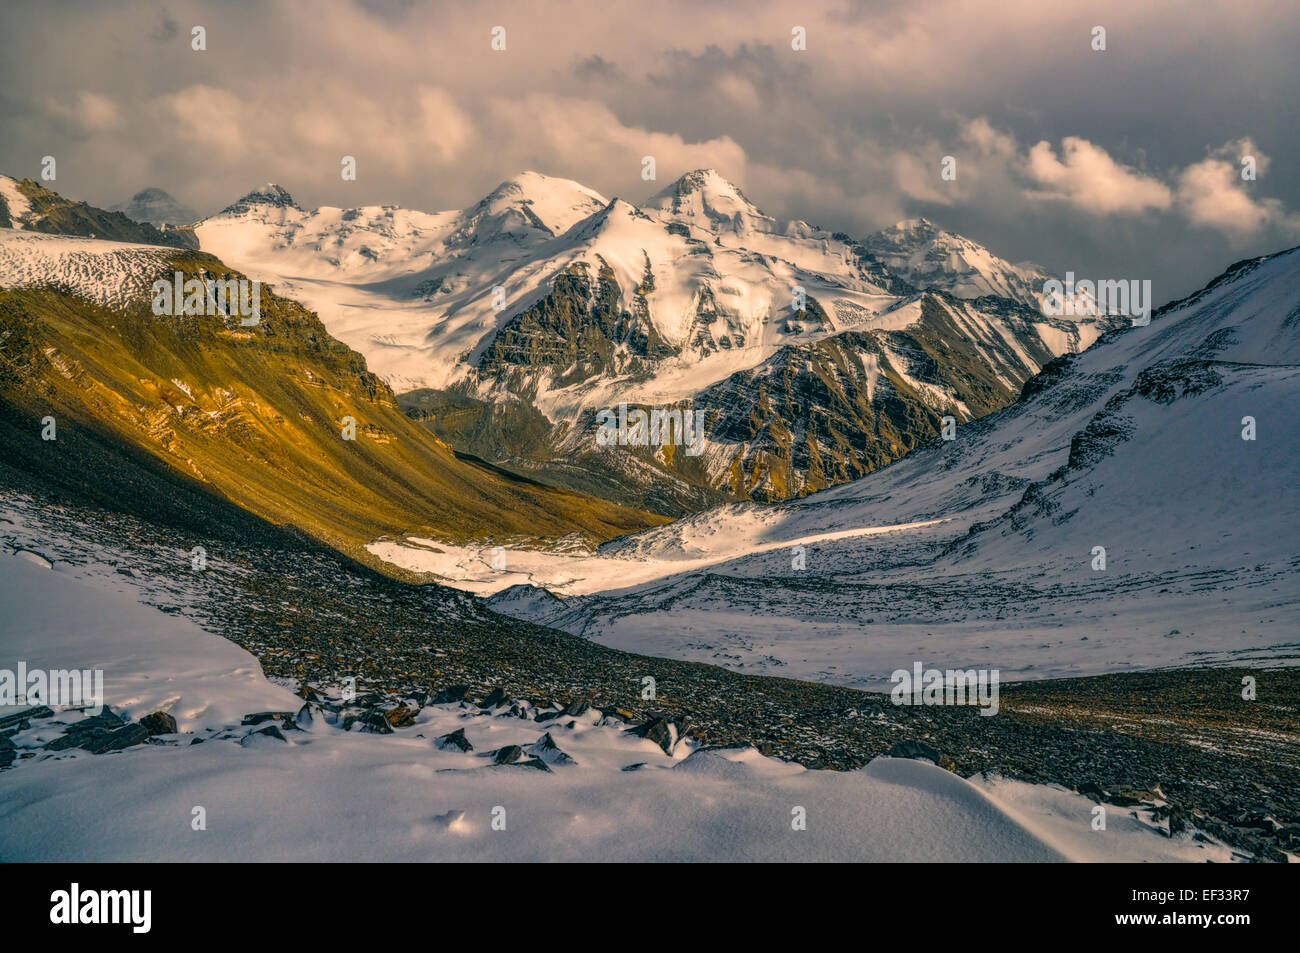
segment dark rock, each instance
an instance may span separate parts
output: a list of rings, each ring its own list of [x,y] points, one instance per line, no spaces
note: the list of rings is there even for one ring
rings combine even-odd
[[[402,704],[386,711],[384,716],[389,725],[394,728],[408,727],[414,723],[416,718],[419,713],[419,709],[414,709]]]
[[[385,710],[378,708],[371,708],[358,718],[354,719],[354,723],[359,723],[363,732],[385,734],[393,733],[393,728],[389,721]]]
[[[1076,788],[1077,792],[1099,803],[1103,801],[1106,797],[1106,793],[1099,785],[1092,781],[1088,781],[1080,784]]]
[[[889,757],[923,760],[929,760],[938,765],[942,762],[943,757],[937,749],[930,745],[920,741],[912,740],[906,740],[894,744],[887,753]]]
[[[21,726],[22,722],[38,719],[52,717],[54,713],[48,706],[36,706],[0,717],[0,730]]]
[[[1177,834],[1184,832],[1187,828],[1187,823],[1186,812],[1182,809],[1178,807],[1171,807],[1169,815],[1169,832],[1171,836]]]
[[[513,766],[534,768],[550,774],[551,770],[547,763],[539,758],[532,758],[527,760],[511,762]]]
[[[506,703],[506,693],[501,687],[497,687],[477,706],[483,709],[491,709],[502,706]]]
[[[449,687],[436,693],[433,697],[431,704],[446,704],[460,702],[464,700],[469,690],[469,686],[461,684]]]
[[[682,737],[689,724],[687,719],[679,720],[666,715],[653,715],[644,723],[628,730],[636,736],[643,737],[655,742],[664,750],[666,754],[671,754],[676,744]]]
[[[262,724],[269,721],[279,722],[287,729],[292,730],[296,728],[293,719],[293,714],[286,711],[265,711],[246,715],[240,724],[244,726],[252,726]]]
[[[536,742],[527,749],[528,754],[552,764],[563,765],[576,765],[578,762],[560,749],[548,731]]]
[[[523,749],[518,745],[509,745],[488,753],[488,757],[492,758],[494,764],[511,764],[519,760],[523,755]]]
[[[98,754],[121,749],[143,743],[149,738],[149,733],[142,724],[132,723],[113,730],[94,729],[89,732],[81,733],[82,739],[77,746],[94,754]]]
[[[435,742],[436,746],[444,750],[459,750],[465,752],[472,751],[473,747],[466,737],[463,727],[439,737]]]
[[[241,746],[246,746],[255,741],[260,737],[264,737],[287,743],[287,739],[275,723],[270,723],[262,727],[250,732],[241,739]]]
[[[586,713],[590,707],[588,701],[584,699],[574,699],[564,708],[561,714],[565,716],[575,717]]]
[[[638,770],[645,766],[646,762],[639,762],[624,766],[620,771],[626,772],[630,772]]]
[[[147,731],[150,736],[177,733],[178,729],[177,722],[171,714],[159,710],[142,718],[140,723]]]

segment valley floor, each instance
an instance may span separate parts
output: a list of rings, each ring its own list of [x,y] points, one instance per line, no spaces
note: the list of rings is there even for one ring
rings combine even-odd
[[[24,557],[2,556],[0,588],[28,595],[6,629],[5,648],[37,666],[56,667],[72,652],[107,670],[113,710],[132,716],[171,707],[179,729],[107,755],[47,748],[85,720],[82,712],[0,709],[0,718],[30,712],[8,739],[18,759],[0,780],[0,856],[9,861],[188,860],[842,860],[897,861],[1230,860],[1231,848],[1186,832],[1167,838],[1155,810],[1114,810],[1104,831],[1092,830],[1092,801],[1062,788],[981,776],[968,781],[924,761],[884,757],[852,772],[811,771],[743,747],[712,749],[681,743],[671,755],[592,709],[577,714],[500,711],[466,702],[426,705],[411,723],[386,736],[345,730],[331,704],[257,725],[241,725],[240,708],[298,713],[303,700],[261,678],[255,659],[189,622],[138,605],[127,595]],[[473,749],[465,752],[435,741],[459,730]],[[514,764],[492,754],[521,746]]]
[[[1300,671],[1258,671],[1258,701],[1242,700],[1238,669],[1185,670],[1004,685],[998,717],[982,717],[972,708],[894,706],[885,695],[613,651],[584,639],[494,615],[467,594],[394,582],[316,547],[276,536],[211,542],[207,570],[191,571],[186,540],[132,519],[7,493],[0,513],[4,579],[5,655],[52,667],[93,664],[106,670],[110,705],[131,720],[161,709],[174,713],[180,731],[109,755],[46,749],[78,715],[62,711],[11,734],[10,767],[0,775],[0,855],[9,858],[404,858],[1217,860],[1254,857],[1284,860],[1300,850]],[[296,712],[304,701],[289,690],[316,698],[310,729],[271,737],[241,717],[259,711]],[[400,705],[415,713],[389,735],[358,731]],[[434,739],[462,727],[474,751],[443,751]],[[351,674],[363,697],[342,703],[338,687]],[[194,806],[207,808],[208,834],[189,828]],[[644,675],[656,677],[658,697],[649,703],[639,696]],[[578,764],[526,765],[556,757],[542,736]],[[1107,831],[1091,829],[1096,802],[1107,805]],[[509,836],[491,827],[494,807],[505,807]],[[510,765],[481,755],[520,745]],[[807,809],[808,830],[790,829],[796,807]]]

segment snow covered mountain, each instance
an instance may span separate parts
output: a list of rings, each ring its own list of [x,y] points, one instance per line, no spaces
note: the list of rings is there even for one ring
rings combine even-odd
[[[128,201],[114,206],[109,210],[119,212],[136,221],[148,223],[157,226],[180,226],[192,224],[199,219],[198,213],[191,208],[182,204],[163,189],[151,187],[138,192]]]
[[[370,547],[384,558],[441,574],[479,592],[498,592],[493,607],[625,649],[726,665],[741,670],[874,687],[915,659],[1000,669],[1004,678],[1089,674],[1173,665],[1242,664],[1265,666],[1300,662],[1300,572],[1293,539],[1300,522],[1300,460],[1293,449],[1300,444],[1300,249],[1238,263],[1196,295],[1162,308],[1148,326],[1110,334],[1086,353],[1058,358],[1028,384],[1018,403],[960,427],[953,441],[933,440],[876,474],[776,507],[734,504],[607,544],[597,555],[511,553],[511,573],[486,573],[472,550],[428,554],[391,540]]]
[[[1023,383],[1055,355],[1085,349],[1108,325],[1100,321],[1045,317],[1027,303],[1040,272],[1011,266],[972,242],[930,227],[890,232],[862,243],[797,221],[781,226],[712,169],[686,174],[640,207],[569,181],[530,172],[515,176],[466,211],[424,213],[390,206],[304,211],[277,185],[257,190],[194,229],[203,248],[310,305],[333,334],[356,348],[397,391],[411,393],[409,410],[459,449],[584,490],[655,503],[664,512],[682,512],[725,498],[785,499],[851,479],[896,458],[936,432],[945,413],[964,421],[1010,403]],[[598,412],[622,403],[647,409],[690,406],[705,413],[707,440],[698,457],[659,447],[598,447],[594,438]],[[941,267],[920,267],[942,248],[951,250]]]
[[[959,235],[940,228],[924,218],[903,221],[866,239],[862,244],[872,257],[916,287],[944,290],[960,298],[976,298],[987,295],[1011,298],[1037,310],[1041,299],[1043,282],[1054,277],[1040,267],[1030,262],[1013,265],[994,255],[985,248]]]

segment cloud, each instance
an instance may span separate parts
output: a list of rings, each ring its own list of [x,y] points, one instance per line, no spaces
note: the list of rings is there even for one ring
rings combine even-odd
[[[421,87],[417,95],[421,120],[421,138],[430,143],[440,160],[445,163],[452,162],[463,155],[475,136],[474,124],[468,115],[461,109],[448,91],[440,88]]]
[[[1032,198],[1063,201],[1085,211],[1103,215],[1136,215],[1152,210],[1166,210],[1172,205],[1173,197],[1171,189],[1159,180],[1117,162],[1102,148],[1075,135],[1063,138],[1060,160],[1048,141],[1040,141],[1030,149],[1026,165],[1026,171],[1035,188],[1027,194]]]
[[[51,99],[47,107],[50,114],[81,134],[100,132],[113,129],[120,125],[121,119],[117,105],[110,98],[95,92],[84,90],[78,92],[72,104],[67,105]]]
[[[203,211],[216,211],[258,183],[274,178],[307,206],[391,203],[429,210],[465,207],[525,167],[579,180],[600,192],[640,201],[682,171],[709,165],[738,182],[764,211],[860,236],[908,216],[927,215],[1011,258],[1042,257],[1082,271],[1140,265],[1172,289],[1190,290],[1227,260],[1279,248],[1289,209],[1300,208],[1300,177],[1268,174],[1246,183],[1227,174],[1239,156],[1207,154],[1206,145],[1248,132],[1285,166],[1300,152],[1300,128],[1279,104],[1295,99],[1300,23],[1284,5],[1265,5],[1244,19],[1232,0],[1207,0],[1175,31],[1179,0],[1097,0],[1086,22],[1069,5],[1007,0],[992,11],[960,0],[845,0],[823,5],[767,0],[747,5],[668,0],[646,7],[595,0],[545,0],[491,6],[384,0],[339,0],[321,17],[314,0],[269,0],[256,6],[213,0],[168,0],[168,4],[9,4],[0,48],[0,172],[31,170],[33,155],[58,154],[61,184],[71,195],[106,206],[155,184]],[[1099,55],[1088,48],[1091,23],[1107,24],[1112,50]],[[498,22],[509,30],[509,50],[492,52],[489,31]],[[208,27],[208,52],[190,50],[189,27]],[[340,181],[342,155],[357,156],[358,181]],[[640,158],[656,156],[659,182],[642,182]],[[808,50],[791,50],[790,29],[807,28]],[[957,157],[957,180],[939,178],[944,155]]]
[[[711,167],[743,187],[747,162],[745,152],[732,138],[724,136],[693,142],[678,134],[655,131],[622,123],[609,107],[586,100],[532,92],[522,97],[495,97],[489,104],[488,127],[508,132],[515,157],[529,167],[585,182],[629,182],[639,178],[643,156],[653,156],[659,180],[674,178],[692,169]],[[630,197],[638,201],[645,197],[636,193]]]
[[[161,98],[160,104],[171,132],[193,148],[207,150],[219,157],[234,159],[249,154],[251,143],[247,137],[246,130],[250,124],[245,102],[227,90],[203,84],[196,84]]]
[[[1235,233],[1241,237],[1274,225],[1293,231],[1298,226],[1296,217],[1287,215],[1281,202],[1271,198],[1255,198],[1249,192],[1256,183],[1242,178],[1244,157],[1253,157],[1257,176],[1267,172],[1270,161],[1248,137],[1228,143],[1213,151],[1204,159],[1185,168],[1178,177],[1177,200],[1179,209],[1193,225]]]

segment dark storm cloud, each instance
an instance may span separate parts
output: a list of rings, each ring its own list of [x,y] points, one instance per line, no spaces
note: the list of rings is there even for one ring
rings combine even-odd
[[[59,190],[106,206],[152,184],[209,213],[266,180],[280,181],[305,205],[395,203],[429,209],[464,207],[513,172],[535,167],[638,202],[690,167],[714,165],[769,213],[858,234],[921,213],[1013,259],[1035,258],[1056,271],[1153,278],[1158,299],[1184,293],[1233,260],[1300,241],[1300,128],[1294,114],[1300,24],[1285,4],[1225,2],[1196,4],[1105,2],[1079,7],[1024,0],[979,4],[945,0],[838,4],[817,9],[802,3],[605,2],[437,3],[377,0],[350,3],[170,1],[164,4],[61,2],[6,7],[0,61],[0,172],[34,175],[44,154],[59,158]],[[1259,154],[1259,180],[1245,183],[1234,173],[1243,150]],[[358,157],[359,181],[339,180],[342,155]],[[938,165],[946,154],[957,159],[958,180],[942,182]],[[641,158],[656,156],[659,181],[641,181]],[[1107,51],[1090,49],[1090,30],[1106,27]],[[195,25],[207,30],[207,51],[190,50]],[[507,29],[506,52],[489,47],[495,26]],[[791,50],[791,30],[805,28],[807,50]]]

